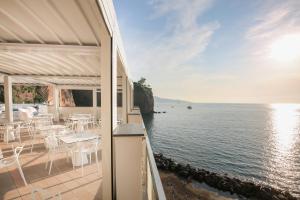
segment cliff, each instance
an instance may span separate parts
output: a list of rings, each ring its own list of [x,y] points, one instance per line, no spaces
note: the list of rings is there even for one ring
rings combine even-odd
[[[154,101],[152,89],[150,86],[145,84],[146,79],[142,78],[139,80],[140,81],[134,82],[134,105],[139,107],[141,111],[142,114],[149,114],[154,112]]]

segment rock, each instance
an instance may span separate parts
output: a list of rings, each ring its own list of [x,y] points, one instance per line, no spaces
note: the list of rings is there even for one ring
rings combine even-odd
[[[199,182],[203,182],[210,186],[225,192],[227,191],[234,195],[234,193],[239,196],[243,196],[247,198],[253,199],[268,200],[298,200],[294,197],[287,191],[283,191],[273,188],[269,186],[256,184],[252,182],[246,181],[242,181],[236,178],[232,178],[225,174],[223,175],[205,170],[206,169],[197,169],[193,167],[188,164],[187,165],[183,165],[179,163],[174,162],[172,159],[164,157],[162,154],[156,154],[154,155],[158,168],[161,169],[168,170],[189,181],[193,179]]]
[[[144,84],[144,82],[134,82],[134,105],[139,107],[142,114],[152,114],[154,111],[154,100],[153,96],[152,89]]]
[[[189,177],[189,173],[188,170],[184,169],[183,169],[179,171],[178,170],[178,175],[184,178],[185,178]]]

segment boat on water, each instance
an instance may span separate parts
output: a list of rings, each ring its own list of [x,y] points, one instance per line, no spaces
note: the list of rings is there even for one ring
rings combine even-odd
[[[192,109],[192,106],[187,106],[187,109]]]

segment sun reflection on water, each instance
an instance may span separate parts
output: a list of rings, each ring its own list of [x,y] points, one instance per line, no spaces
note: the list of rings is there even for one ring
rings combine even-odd
[[[288,184],[289,188],[293,188],[298,187],[292,183],[287,183],[287,177],[295,177],[296,167],[296,161],[295,156],[297,147],[296,147],[299,142],[300,135],[299,131],[300,123],[300,104],[271,104],[271,110],[270,115],[272,130],[272,134],[269,141],[270,143],[266,145],[270,147],[269,155],[266,156],[270,158],[268,164],[270,172],[268,175],[270,181],[273,186],[279,186],[286,187],[286,184]]]
[[[278,151],[284,154],[289,153],[295,143],[295,140],[298,135],[299,131],[299,116],[300,104],[272,104],[271,106],[273,110],[272,111],[272,125],[274,136],[274,138],[276,145]]]

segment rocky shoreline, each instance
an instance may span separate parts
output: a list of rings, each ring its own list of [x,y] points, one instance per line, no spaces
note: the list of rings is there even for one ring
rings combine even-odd
[[[173,173],[183,178],[192,179],[201,183],[204,183],[208,185],[221,191],[228,192],[232,194],[236,194],[250,199],[269,200],[297,200],[297,198],[292,196],[289,192],[273,188],[269,186],[264,185],[248,181],[242,181],[236,178],[232,178],[228,176],[215,173],[202,169],[197,169],[190,166],[189,164],[185,165],[176,162],[169,158],[168,158],[161,154],[156,154],[154,155],[158,169],[168,171]]]

